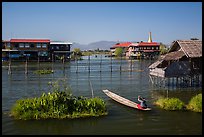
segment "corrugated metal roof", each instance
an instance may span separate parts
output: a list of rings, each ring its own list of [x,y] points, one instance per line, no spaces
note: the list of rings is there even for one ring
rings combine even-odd
[[[140,44],[138,43],[132,43],[128,46],[138,46]]]
[[[48,43],[51,41],[48,39],[11,39],[10,42],[26,42],[39,43]]]
[[[140,42],[138,46],[159,46],[160,44],[156,42]]]
[[[72,43],[71,42],[59,41],[51,41],[50,44],[66,44],[71,45]]]
[[[116,44],[111,48],[123,47],[127,47],[132,43],[130,42],[126,42],[122,43],[118,43]]]
[[[183,51],[187,57],[193,58],[196,57],[202,57],[202,41],[194,40],[179,40],[177,41]]]

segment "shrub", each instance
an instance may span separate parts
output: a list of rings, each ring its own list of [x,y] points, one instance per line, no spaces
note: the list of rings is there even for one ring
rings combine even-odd
[[[158,99],[155,103],[157,105],[162,108],[166,110],[181,110],[185,108],[185,105],[184,104],[180,99],[176,98],[162,98]]]
[[[44,93],[39,97],[22,99],[17,100],[16,102],[11,109],[10,117],[11,116],[12,116],[16,119],[21,119],[25,120],[30,119],[38,119],[57,118],[61,119],[66,118],[76,118],[83,117],[98,116],[107,115],[107,111],[105,102],[100,98],[99,97],[91,98],[87,98],[82,96],[76,97],[72,95],[71,90],[70,88],[66,87],[63,88],[63,91],[60,87],[57,80],[57,82],[51,83],[52,88],[52,92]]]
[[[78,98],[66,93],[67,92],[56,92],[50,93],[50,92],[47,94],[43,93],[41,97],[37,98],[30,98],[17,100],[11,110],[11,116],[12,116],[17,119],[21,119],[25,120],[30,119],[37,119],[58,118],[74,118],[92,116],[96,116],[105,115],[107,114],[106,109],[106,105],[104,101],[98,97],[92,98],[78,97]]]
[[[187,105],[187,109],[195,112],[202,112],[202,94],[201,93],[193,97],[192,98]]]

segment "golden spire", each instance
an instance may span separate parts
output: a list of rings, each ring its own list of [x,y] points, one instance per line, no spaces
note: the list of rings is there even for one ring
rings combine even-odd
[[[149,32],[149,36],[148,41],[149,43],[152,42],[151,32]]]

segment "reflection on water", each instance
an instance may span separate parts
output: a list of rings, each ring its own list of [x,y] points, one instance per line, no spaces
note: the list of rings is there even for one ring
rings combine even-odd
[[[100,57],[91,56],[89,61],[86,56],[84,60],[67,62],[63,65],[60,61],[53,64],[54,73],[46,75],[37,75],[32,72],[38,69],[52,68],[52,63],[46,62],[38,64],[29,62],[28,65],[28,72],[27,76],[25,73],[24,63],[20,62],[12,62],[12,75],[8,75],[8,66],[3,64],[2,69],[2,134],[61,134],[72,135],[83,134],[87,135],[102,134],[133,134],[137,135],[142,134],[152,134],[156,135],[165,134],[182,134],[186,135],[193,134],[202,134],[202,116],[200,113],[180,111],[171,112],[160,109],[152,104],[154,100],[161,96],[178,97],[187,103],[191,97],[201,92],[201,89],[181,89],[177,90],[173,89],[156,89],[151,85],[148,74],[148,67],[154,60],[133,60],[132,62],[127,60],[112,60],[112,64],[109,58],[102,56],[102,61]],[[75,96],[81,96],[92,97],[92,92],[91,91],[93,88],[93,95],[100,97],[107,103],[108,115],[103,117],[79,119],[67,119],[59,120],[55,119],[49,120],[31,120],[27,121],[15,120],[9,117],[6,113],[9,112],[16,100],[23,98],[40,96],[43,92],[47,92],[51,89],[47,82],[54,82],[58,80],[65,80],[65,84],[71,88]],[[152,107],[152,111],[145,112],[126,107],[112,100],[101,91],[104,89],[109,89],[120,95],[136,102],[139,94],[147,99],[147,104]],[[59,83],[63,86],[63,82]],[[91,82],[92,88],[90,85]]]

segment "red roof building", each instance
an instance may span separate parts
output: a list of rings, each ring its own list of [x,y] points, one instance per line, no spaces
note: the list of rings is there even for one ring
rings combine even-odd
[[[125,42],[121,43],[117,43],[109,49],[111,49],[111,52],[112,56],[115,56],[115,49],[118,48],[123,48],[123,55],[126,55],[126,51],[127,52],[129,47],[131,44],[131,42]]]
[[[140,42],[138,46],[159,46],[160,44],[156,42]]]
[[[119,43],[115,44],[112,48],[114,48],[123,47],[121,48],[130,47],[128,46],[132,43],[130,42],[122,42],[124,43]]]

